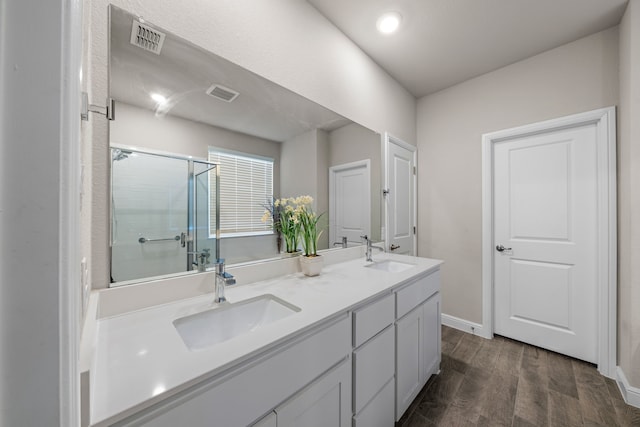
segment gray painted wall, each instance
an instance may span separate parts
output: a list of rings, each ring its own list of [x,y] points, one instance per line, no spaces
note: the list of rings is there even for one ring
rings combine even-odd
[[[485,133],[618,104],[618,31],[616,27],[576,41],[422,98],[418,102],[418,192],[418,255],[446,260],[442,270],[443,313],[482,324],[481,241],[481,136]]]

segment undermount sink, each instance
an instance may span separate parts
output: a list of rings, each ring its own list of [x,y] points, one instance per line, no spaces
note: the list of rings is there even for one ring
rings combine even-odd
[[[200,350],[256,330],[264,326],[289,316],[300,311],[300,308],[270,294],[260,296],[236,303],[227,304],[222,306],[174,320],[173,324],[186,345],[191,350]]]
[[[402,272],[415,266],[412,264],[391,260],[382,260],[384,261],[374,262],[365,266],[368,268],[372,268],[378,270],[395,273]]]

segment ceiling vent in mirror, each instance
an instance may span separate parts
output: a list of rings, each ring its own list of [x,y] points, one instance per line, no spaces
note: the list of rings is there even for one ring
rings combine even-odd
[[[217,84],[213,84],[206,92],[207,94],[211,96],[226,102],[231,102],[236,99],[239,95],[239,93],[233,90],[223,86]]]
[[[132,27],[130,42],[134,45],[153,53],[159,55],[165,39],[165,34],[135,20],[134,19]]]

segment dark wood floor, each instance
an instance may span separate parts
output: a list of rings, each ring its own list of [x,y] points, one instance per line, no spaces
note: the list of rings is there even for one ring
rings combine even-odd
[[[397,425],[401,427],[452,426],[458,427],[473,426],[640,426],[640,410],[625,404],[615,382],[600,375],[593,365],[506,338],[498,337],[488,340],[443,326],[442,339],[442,361],[440,374],[432,377]]]

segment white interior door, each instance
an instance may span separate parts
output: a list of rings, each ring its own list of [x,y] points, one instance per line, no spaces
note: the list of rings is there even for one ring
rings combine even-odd
[[[370,227],[371,219],[370,173],[370,159],[366,160],[330,167],[330,177],[329,196],[330,246],[335,242],[340,242],[342,237],[346,236],[348,242],[358,243],[362,242],[361,236],[366,235],[371,236],[371,231]]]
[[[415,255],[415,231],[415,220],[416,198],[415,188],[416,166],[415,154],[417,148],[386,134],[385,146],[386,192],[385,198],[386,210],[386,243],[389,251],[400,254]]]
[[[597,362],[598,319],[597,314],[598,240],[597,131],[595,124],[510,139],[494,144],[494,271],[495,333],[594,363]]]

